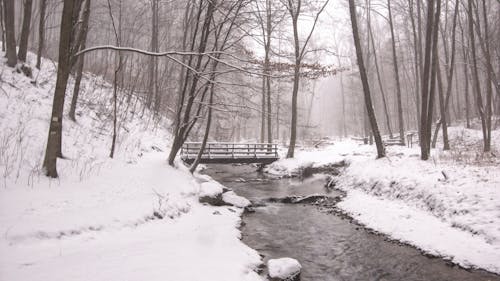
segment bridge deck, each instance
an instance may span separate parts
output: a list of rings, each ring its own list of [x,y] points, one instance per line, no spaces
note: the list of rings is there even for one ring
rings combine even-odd
[[[248,144],[234,143],[220,143],[210,142],[212,143],[207,143],[201,158],[200,163],[210,164],[214,164],[218,163],[222,164],[239,163],[252,163],[269,164],[279,159],[278,153],[277,144],[267,143],[252,143]],[[181,159],[185,162],[189,164],[193,163],[197,156],[201,148],[201,142],[186,142],[181,149]]]

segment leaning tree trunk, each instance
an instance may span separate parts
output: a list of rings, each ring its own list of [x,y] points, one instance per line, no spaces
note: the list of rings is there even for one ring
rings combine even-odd
[[[207,120],[203,139],[201,145],[200,149],[195,160],[191,166],[190,168],[190,172],[193,173],[197,170],[196,169],[200,162],[207,144],[208,139],[210,131],[212,118],[212,112],[214,93],[214,85],[212,82],[210,85],[210,93],[208,109]],[[215,74],[211,77],[215,79]]]
[[[76,121],[76,108],[80,92],[80,87],[83,74],[84,63],[85,59],[85,54],[82,54],[77,58],[75,83],[69,113],[69,117],[72,121]],[[82,40],[80,50],[84,50],[86,46],[86,41],[88,32],[88,28],[90,15],[90,0],[88,0],[85,5],[85,9],[83,18],[82,29]]]
[[[374,62],[376,70],[377,77],[379,88],[381,93],[385,116],[386,118],[386,123],[390,138],[393,138],[393,134],[390,122],[389,112],[387,104],[386,97],[381,78],[381,75],[379,69],[377,54],[376,52],[374,39],[372,30],[370,25],[368,30],[373,47],[374,58]]]
[[[62,127],[62,118],[58,117],[62,115],[67,84],[70,72],[70,53],[73,13],[73,0],[64,0],[60,30],[59,51],[58,68],[57,77],[49,129],[48,138],[43,167],[47,176],[54,178],[58,178],[57,167],[57,162],[59,141]]]
[[[14,0],[3,0],[3,6],[5,29],[5,33],[7,64],[10,67],[14,67],[17,63],[16,50],[15,27],[15,13],[14,15],[15,9],[15,4]]]
[[[377,158],[385,157],[385,149],[381,138],[376,119],[371,99],[370,90],[368,82],[368,78],[366,72],[363,59],[361,46],[359,36],[356,15],[356,10],[354,0],[349,0],[349,5],[352,28],[354,43],[355,44],[357,60],[362,83],[364,92],[365,104],[371,127],[375,139],[377,150]]]
[[[26,60],[28,44],[28,40],[30,32],[30,28],[32,11],[32,0],[25,0],[24,3],[24,8],[22,28],[21,33],[18,54],[18,59],[21,61],[25,62]]]

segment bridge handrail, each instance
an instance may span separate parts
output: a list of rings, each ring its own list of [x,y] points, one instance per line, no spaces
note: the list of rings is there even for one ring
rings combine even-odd
[[[219,142],[207,142],[204,150],[201,156],[207,156],[211,159],[213,154],[216,158],[225,155],[233,159],[238,158],[251,156],[255,158],[272,155],[278,159],[278,148],[276,143],[241,143]],[[197,156],[202,144],[201,142],[185,142],[181,148],[181,157],[188,158]]]

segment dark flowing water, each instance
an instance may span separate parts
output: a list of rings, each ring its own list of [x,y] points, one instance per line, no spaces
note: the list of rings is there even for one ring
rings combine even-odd
[[[255,208],[256,212],[243,215],[245,224],[242,228],[243,242],[265,255],[265,261],[270,258],[291,257],[299,260],[303,267],[301,276],[303,281],[358,280],[495,280],[500,280],[500,276],[477,270],[466,270],[448,263],[442,259],[427,257],[414,248],[389,241],[382,236],[372,233],[340,216],[322,211],[315,205],[268,203],[263,207]],[[210,167],[204,172],[241,195],[253,201],[262,201],[267,198],[294,195],[327,194],[333,197],[340,195],[335,190],[328,194],[324,187],[325,177],[315,176],[302,181],[297,179],[277,179],[255,172],[255,167],[247,166],[215,165]]]

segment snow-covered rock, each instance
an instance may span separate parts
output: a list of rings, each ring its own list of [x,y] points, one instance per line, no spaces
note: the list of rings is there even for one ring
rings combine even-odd
[[[295,259],[286,257],[284,258],[274,259],[270,259],[267,264],[268,268],[269,276],[272,281],[276,281],[289,280],[291,281],[296,280],[300,280],[301,264]]]
[[[239,196],[233,191],[229,191],[224,193],[223,193],[222,197],[223,201],[236,207],[243,208],[247,207],[251,205],[251,202],[247,199],[243,197]]]
[[[207,203],[214,206],[221,206],[226,204],[223,199],[222,196],[223,190],[223,186],[218,183],[214,181],[210,181],[208,182],[204,182],[200,184],[199,201],[201,203]]]
[[[223,186],[220,184],[214,181],[208,181],[210,182],[205,182],[200,185],[200,194],[199,192],[200,197],[208,196],[210,197],[214,197],[222,194],[223,192]]]

